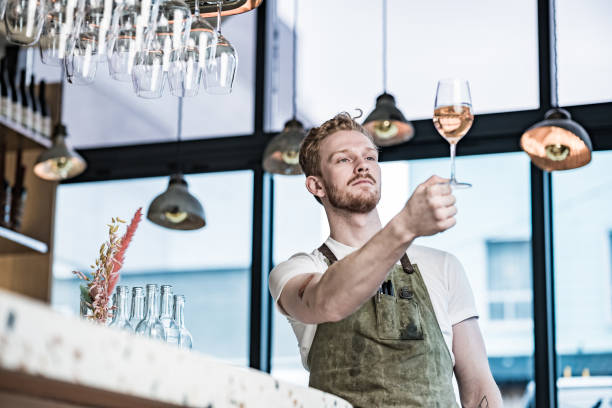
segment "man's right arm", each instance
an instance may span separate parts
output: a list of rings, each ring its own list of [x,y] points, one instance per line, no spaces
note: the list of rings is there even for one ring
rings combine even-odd
[[[353,313],[368,299],[375,294],[390,269],[401,257],[416,237],[432,235],[452,227],[455,223],[456,208],[454,207],[455,199],[449,186],[440,183],[447,180],[433,175],[424,183],[418,186],[402,210],[382,229],[376,234],[362,247],[329,267],[325,273],[306,273],[291,278],[285,285],[278,300],[282,309],[296,320],[309,324],[315,324],[341,320]]]

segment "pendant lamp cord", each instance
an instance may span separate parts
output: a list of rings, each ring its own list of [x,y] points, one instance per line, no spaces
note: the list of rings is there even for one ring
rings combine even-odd
[[[558,57],[557,40],[557,23],[556,4],[556,0],[550,0],[551,4],[551,12],[553,16],[552,21],[553,26],[552,29],[552,39],[553,43],[551,48],[553,53],[552,57],[553,69],[553,92],[552,99],[551,103],[552,107],[559,107],[558,96],[558,68],[557,61]]]
[[[383,0],[382,21],[382,32],[383,44],[382,51],[383,73],[383,90],[386,95],[387,91],[387,0]]]
[[[294,0],[293,33],[292,43],[293,49],[293,69],[292,76],[293,82],[292,97],[293,97],[292,101],[293,119],[296,120],[297,110],[297,31],[298,9],[298,1]]]
[[[177,135],[176,154],[177,168],[178,172],[182,174],[181,151],[181,145],[182,127],[183,105],[183,98],[179,96],[178,101],[178,112]]]

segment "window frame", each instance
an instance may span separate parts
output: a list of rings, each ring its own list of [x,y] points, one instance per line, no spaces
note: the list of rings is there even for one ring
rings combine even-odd
[[[274,0],[262,2],[257,11],[254,111],[254,134],[195,140],[182,142],[181,168],[187,174],[251,169],[254,173],[251,286],[250,337],[250,367],[270,372],[272,304],[267,288],[269,271],[272,265],[273,230],[272,203],[274,198],[273,179],[262,170],[261,160],[266,144],[276,134],[264,131],[269,96],[267,90],[271,75],[269,49],[274,34],[268,23]],[[534,346],[534,378],[537,385],[534,399],[537,406],[557,406],[556,382],[557,378],[555,340],[552,208],[552,175],[531,165],[532,249]],[[537,0],[539,84],[539,109],[479,115],[468,138],[462,144],[459,155],[474,155],[520,151],[519,138],[525,129],[543,119],[545,112],[555,104],[552,93],[555,86],[554,66],[551,62],[554,56],[553,19],[553,0]],[[74,183],[168,175],[179,168],[174,155],[166,154],[176,147],[176,142],[79,150],[90,166],[81,176],[63,183]],[[417,135],[410,143],[381,149],[380,161],[387,161],[442,157],[448,155],[448,146],[435,132],[430,120],[418,120],[413,122]],[[612,150],[612,116],[612,102],[566,107],[574,119],[583,125],[592,139],[594,151]]]

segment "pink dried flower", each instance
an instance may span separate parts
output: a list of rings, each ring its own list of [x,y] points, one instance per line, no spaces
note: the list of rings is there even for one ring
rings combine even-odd
[[[93,270],[90,277],[79,271],[72,271],[78,278],[88,282],[87,287],[87,292],[90,298],[87,304],[93,311],[93,319],[105,324],[107,320],[111,315],[110,311],[115,307],[109,307],[110,297],[119,277],[119,271],[123,263],[126,250],[141,219],[141,208],[138,208],[122,239],[117,234],[119,227],[119,223],[125,222],[118,218],[112,218],[112,222],[108,225],[109,229],[109,240],[101,245],[99,252],[99,257],[91,267]]]

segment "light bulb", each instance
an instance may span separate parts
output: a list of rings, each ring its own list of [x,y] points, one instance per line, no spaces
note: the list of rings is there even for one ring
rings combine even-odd
[[[568,157],[570,150],[568,146],[560,144],[552,144],[545,147],[546,154],[548,158],[554,161],[562,161]]]
[[[52,167],[52,173],[58,175],[62,179],[68,178],[68,174],[73,166],[72,161],[65,157],[58,157],[60,158],[53,159],[51,167]]]
[[[299,163],[299,152],[294,150],[289,150],[291,151],[283,151],[281,155],[283,162],[284,162],[289,165],[295,165]]]
[[[176,208],[174,212],[167,211],[163,213],[167,220],[173,223],[178,224],[186,220],[188,216],[188,213],[183,211],[177,211],[177,209]]]
[[[377,136],[382,139],[388,139],[396,136],[398,132],[398,128],[396,124],[389,120],[380,120],[375,123],[374,127],[374,131]]]

